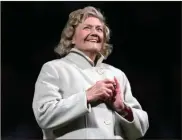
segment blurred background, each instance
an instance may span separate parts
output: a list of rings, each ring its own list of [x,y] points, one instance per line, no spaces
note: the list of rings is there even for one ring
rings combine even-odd
[[[53,50],[59,42],[62,30],[67,22],[69,13],[76,9],[88,6],[94,6],[101,9],[106,17],[109,26],[111,30],[111,42],[114,47],[113,53],[105,62],[114,66],[125,72],[131,84],[133,95],[138,99],[144,110],[148,111],[150,126],[145,138],[171,138],[180,139],[181,126],[181,103],[180,80],[181,64],[180,60],[181,36],[181,2],[175,2],[105,2],[101,2],[1,2],[1,45],[2,49],[1,66],[1,79],[2,83],[1,88],[1,134],[3,139],[7,138],[11,139],[18,138],[42,138],[42,133],[35,120],[32,109],[32,102],[35,82],[42,66],[46,62],[58,58]]]

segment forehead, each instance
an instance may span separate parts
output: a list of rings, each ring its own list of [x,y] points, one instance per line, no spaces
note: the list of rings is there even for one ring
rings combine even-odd
[[[101,22],[98,18],[94,17],[89,17],[85,19],[82,23],[82,25],[88,25],[99,26],[103,26],[103,22]]]

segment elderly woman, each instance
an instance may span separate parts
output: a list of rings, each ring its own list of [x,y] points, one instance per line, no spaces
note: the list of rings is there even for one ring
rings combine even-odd
[[[35,90],[33,102],[33,109],[36,120],[43,132],[43,139],[112,139],[135,140],[140,137],[144,136],[149,126],[147,113],[142,109],[140,104],[132,94],[130,84],[125,74],[120,70],[108,64],[102,63],[103,60],[107,58],[112,51],[112,46],[108,44],[110,37],[110,31],[105,22],[104,16],[95,7],[84,7],[86,8],[74,11],[69,15],[69,19],[62,33],[60,42],[56,50],[63,58],[51,61],[44,64],[41,70],[35,85]]]

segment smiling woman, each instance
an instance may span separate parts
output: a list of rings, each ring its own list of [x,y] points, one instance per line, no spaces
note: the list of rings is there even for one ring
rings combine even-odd
[[[55,50],[59,55],[63,56],[69,53],[69,52],[74,46],[75,45],[72,39],[76,30],[79,30],[81,27],[84,31],[85,36],[83,37],[87,37],[86,34],[87,35],[93,31],[93,29],[100,34],[98,35],[104,36],[102,38],[98,38],[98,39],[102,39],[102,44],[103,48],[102,47],[101,53],[107,58],[112,51],[112,45],[108,43],[110,39],[110,30],[106,23],[105,19],[103,15],[100,11],[93,7],[89,6],[90,7],[85,7],[84,9],[80,9],[72,12],[73,13],[70,13],[68,21],[62,33],[60,42],[56,49]],[[92,21],[90,22],[90,20],[94,20]],[[88,24],[89,22],[89,25],[86,24]],[[88,38],[83,38],[86,39]],[[101,36],[97,36],[99,37]],[[99,25],[96,25],[97,24]]]
[[[76,48],[77,48],[82,51],[93,61],[95,60],[97,53],[99,53],[103,47],[102,47],[104,42],[103,25],[103,24],[98,18],[92,17],[88,17],[88,18],[77,26],[75,33],[73,37],[72,44],[74,44]]]
[[[103,15],[93,7],[86,7],[86,8],[75,11],[70,14],[68,22],[65,29],[63,31],[59,47],[60,51],[59,54],[66,54],[66,56],[59,59],[50,61],[44,64],[41,70],[35,85],[35,90],[33,102],[33,109],[35,117],[40,127],[43,131],[43,135],[45,139],[99,139],[114,139],[118,138],[121,139],[134,140],[143,136],[144,136],[149,126],[148,117],[147,112],[143,110],[140,104],[132,94],[129,82],[124,72],[108,64],[102,63],[103,59],[107,57],[111,53],[111,49],[108,43],[110,34],[109,33],[109,28],[106,26]]]

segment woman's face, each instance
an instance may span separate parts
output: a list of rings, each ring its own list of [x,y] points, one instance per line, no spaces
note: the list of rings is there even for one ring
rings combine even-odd
[[[88,17],[88,18],[78,25],[75,31],[75,33],[73,37],[72,43],[75,44],[75,47],[82,51],[91,52],[97,53],[101,51],[103,45],[104,39],[104,28],[103,30],[104,25],[103,24],[98,18],[94,17]]]

